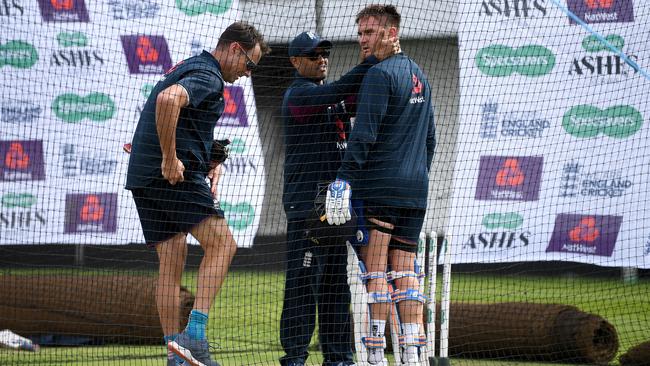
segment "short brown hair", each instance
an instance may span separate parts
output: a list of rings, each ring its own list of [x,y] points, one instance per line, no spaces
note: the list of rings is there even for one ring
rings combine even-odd
[[[234,42],[239,43],[246,51],[254,48],[256,44],[259,44],[263,55],[267,54],[271,51],[264,39],[262,34],[253,26],[245,22],[237,22],[230,24],[221,35],[217,45],[219,47],[227,46]]]
[[[401,16],[394,5],[389,5],[373,4],[367,6],[358,13],[356,17],[356,23],[358,24],[361,19],[366,17],[385,18],[387,22],[387,25],[393,26],[399,29],[401,20]]]

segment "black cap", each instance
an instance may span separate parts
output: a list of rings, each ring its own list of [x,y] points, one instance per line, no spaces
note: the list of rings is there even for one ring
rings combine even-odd
[[[299,56],[306,55],[310,53],[317,48],[331,48],[332,44],[330,41],[322,39],[322,38],[313,32],[309,31],[310,32],[303,32],[296,36],[289,44],[288,54],[291,58],[291,56]]]

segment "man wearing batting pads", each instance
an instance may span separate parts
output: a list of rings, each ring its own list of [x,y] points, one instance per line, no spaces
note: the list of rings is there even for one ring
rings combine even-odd
[[[233,82],[242,76],[250,76],[253,69],[268,49],[261,34],[253,26],[238,22],[232,24],[222,33],[215,49],[184,60],[172,67],[155,86],[144,107],[134,135],[128,169],[126,187],[132,192],[147,245],[155,247],[159,258],[159,273],[156,291],[156,303],[168,351],[167,365],[218,366],[211,358],[206,335],[208,316],[212,303],[224,280],[236,249],[236,244],[224,218],[224,213],[215,202],[218,177],[225,154],[215,151],[214,128],[225,108],[224,91],[225,82]],[[180,287],[187,251],[186,237],[189,232],[199,241],[204,253],[198,272],[196,299],[185,331],[179,333]]]
[[[336,81],[326,82],[332,43],[311,32],[301,32],[289,44],[290,61],[296,70],[296,77],[284,95],[282,110],[284,129],[285,156],[283,202],[287,218],[287,259],[283,308],[280,323],[280,338],[285,354],[280,360],[281,366],[303,366],[308,356],[308,347],[315,328],[317,314],[324,366],[342,366],[353,364],[349,311],[350,294],[346,281],[346,235],[350,236],[354,231],[351,223],[345,227],[333,227],[319,220],[324,213],[324,192],[329,182],[335,178],[346,146],[353,103],[364,75],[371,66],[397,51],[397,46],[389,39],[379,46],[375,54],[367,53],[362,62]],[[319,211],[314,204],[320,197],[322,202]]]
[[[384,357],[386,320],[392,303],[397,303],[401,327],[400,331],[401,364],[414,364],[418,362],[418,348],[423,345],[423,304],[425,300],[414,267],[416,249],[425,214],[428,189],[428,172],[434,154],[435,130],[430,86],[419,66],[403,53],[399,52],[374,66],[367,72],[359,92],[356,121],[348,142],[348,147],[336,179],[329,187],[326,203],[327,220],[330,224],[341,225],[351,219],[350,199],[363,200],[363,208],[356,213],[364,215],[369,233],[368,245],[361,248],[361,257],[367,271],[364,275],[370,305],[370,328],[364,340],[369,364],[381,364]],[[372,53],[376,37],[391,37],[398,37],[401,16],[393,5],[369,5],[358,13],[357,18],[359,42],[364,53]],[[394,284],[395,290],[389,291],[388,280]]]

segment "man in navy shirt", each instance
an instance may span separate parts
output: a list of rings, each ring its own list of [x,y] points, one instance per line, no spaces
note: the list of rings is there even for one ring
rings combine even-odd
[[[224,82],[233,82],[243,76],[248,76],[264,54],[269,50],[261,34],[251,25],[238,22],[232,24],[222,33],[215,49],[180,62],[168,71],[154,88],[143,109],[134,135],[125,188],[131,190],[139,215],[146,243],[156,248],[159,259],[159,274],[156,295],[157,306],[168,349],[168,365],[219,365],[211,359],[205,333],[210,307],[223,282],[237,247],[222,211],[214,201],[221,166],[210,161],[215,125],[224,110]],[[186,329],[179,335],[180,291],[181,278],[187,253],[186,236],[190,232],[200,243],[204,251],[198,274],[198,285],[194,305]]]
[[[314,206],[321,188],[325,188],[335,178],[345,149],[354,99],[365,74],[370,67],[397,50],[396,40],[386,40],[378,46],[376,52],[368,53],[362,62],[335,82],[326,83],[331,43],[312,32],[302,32],[289,43],[289,58],[296,71],[296,78],[285,93],[282,108],[284,127],[285,152],[283,202],[288,221],[287,230],[287,264],[284,299],[280,328],[280,339],[286,354],[280,360],[283,366],[303,366],[308,356],[308,348],[315,326],[316,311],[318,313],[320,341],[326,366],[353,364],[349,313],[350,295],[346,280],[346,252],[344,232],[321,222]]]
[[[329,224],[340,225],[351,219],[350,198],[363,200],[362,213],[367,221],[369,233],[368,244],[361,249],[361,256],[366,266],[367,287],[370,305],[370,335],[365,340],[369,364],[380,364],[384,356],[385,340],[384,333],[387,316],[392,303],[397,303],[401,324],[400,334],[401,362],[405,364],[417,364],[418,349],[422,344],[423,325],[422,320],[424,296],[420,293],[418,276],[414,267],[415,253],[427,205],[428,175],[435,147],[435,129],[430,86],[419,66],[405,55],[401,52],[368,69],[359,92],[356,120],[341,167],[328,192],[326,213]],[[358,13],[357,18],[359,42],[365,55],[372,53],[376,38],[381,36],[380,30],[384,30],[386,36],[397,37],[401,16],[393,5],[369,5]],[[387,277],[393,278],[395,289],[389,292]],[[387,276],[387,264],[392,270],[391,276]]]

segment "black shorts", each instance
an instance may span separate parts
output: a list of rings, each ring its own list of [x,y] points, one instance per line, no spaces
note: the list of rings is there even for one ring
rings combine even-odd
[[[215,202],[211,194],[209,184],[198,175],[192,179],[172,185],[163,179],[155,180],[150,186],[131,189],[136,206],[147,245],[152,246],[169,239],[179,233],[188,233],[190,229],[210,216],[224,217],[224,213]]]
[[[416,252],[419,239],[423,224],[426,211],[425,209],[399,207],[381,206],[370,203],[364,203],[364,213],[369,229],[377,226],[367,220],[373,218],[386,223],[392,224],[395,227],[390,231],[392,236],[389,245],[389,249],[398,249],[410,252]]]

